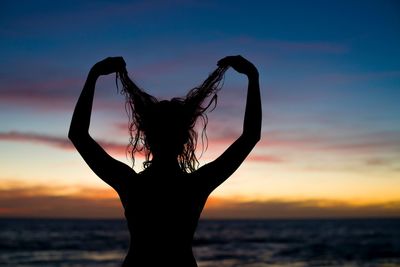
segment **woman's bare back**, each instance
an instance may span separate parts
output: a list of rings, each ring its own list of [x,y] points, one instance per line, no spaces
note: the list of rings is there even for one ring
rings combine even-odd
[[[164,170],[159,172],[150,167],[129,182],[126,198],[123,202],[126,217],[131,237],[130,249],[123,266],[135,266],[140,263],[149,266],[185,266],[189,267],[196,266],[196,262],[192,252],[192,242],[199,218],[208,196],[207,192],[200,184],[199,178],[194,174],[189,174],[177,171],[169,172]]]

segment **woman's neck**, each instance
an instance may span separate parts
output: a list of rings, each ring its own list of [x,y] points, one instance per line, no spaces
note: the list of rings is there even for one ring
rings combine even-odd
[[[180,167],[179,163],[177,159],[172,157],[154,157],[151,161],[151,166],[158,169],[167,170],[181,170]]]

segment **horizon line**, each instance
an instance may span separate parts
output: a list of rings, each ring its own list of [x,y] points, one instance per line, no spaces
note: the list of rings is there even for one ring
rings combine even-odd
[[[352,217],[348,216],[326,217],[282,217],[260,218],[200,218],[199,221],[257,221],[290,220],[336,220],[400,220],[400,215],[398,216],[358,216]],[[0,220],[72,220],[85,220],[89,221],[102,220],[118,221],[116,220],[125,221],[127,220],[124,218],[110,217],[112,218],[101,217],[97,218],[73,217],[28,217],[20,216],[22,217],[14,216],[15,217],[9,216],[10,217],[4,216],[0,216]]]

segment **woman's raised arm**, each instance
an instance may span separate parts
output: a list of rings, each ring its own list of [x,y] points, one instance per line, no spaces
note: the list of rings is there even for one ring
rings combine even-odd
[[[127,177],[135,174],[132,168],[123,163],[116,160],[107,154],[104,150],[89,134],[89,129],[96,82],[99,76],[114,73],[125,69],[125,63],[122,57],[113,57],[111,58],[107,58],[95,64],[92,68],[89,73],[83,89],[78,100],[73,114],[68,136],[89,167],[103,180],[117,191],[120,195],[120,196],[124,194],[124,181]]]
[[[222,59],[217,63],[220,65],[228,65],[235,69],[238,72],[247,75],[248,79],[248,90],[247,97],[242,135],[249,141],[253,141],[254,145],[259,141],[261,136],[262,114],[261,100],[259,84],[259,75],[258,71],[255,66],[244,58],[240,56],[230,56]]]
[[[201,176],[201,180],[205,181],[205,185],[210,193],[213,190],[228,178],[242,163],[260,139],[261,135],[262,115],[261,101],[259,83],[259,76],[258,71],[253,64],[241,56],[229,56],[222,59],[218,63],[219,66],[230,66],[238,72],[247,75],[248,79],[248,89],[242,134],[222,155],[212,162],[201,167],[196,173]]]

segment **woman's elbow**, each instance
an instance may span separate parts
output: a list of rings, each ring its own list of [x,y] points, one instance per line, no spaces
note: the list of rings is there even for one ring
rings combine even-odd
[[[81,140],[82,140],[85,135],[89,135],[89,133],[80,131],[79,129],[70,128],[68,133],[68,137],[71,142],[75,145]]]
[[[68,137],[68,138],[75,147],[76,147],[79,141],[78,141],[79,139],[75,133],[70,131],[69,130]]]
[[[76,130],[71,127],[68,132],[68,136],[69,140],[73,142],[75,139],[76,141],[76,139],[78,135]]]
[[[261,140],[261,133],[260,131],[256,131],[252,132],[249,131],[245,132],[247,131],[243,132],[242,137],[243,138],[245,139],[247,143],[255,145]]]
[[[261,133],[257,133],[253,135],[255,136],[252,137],[252,141],[254,144],[255,146],[261,139]]]

